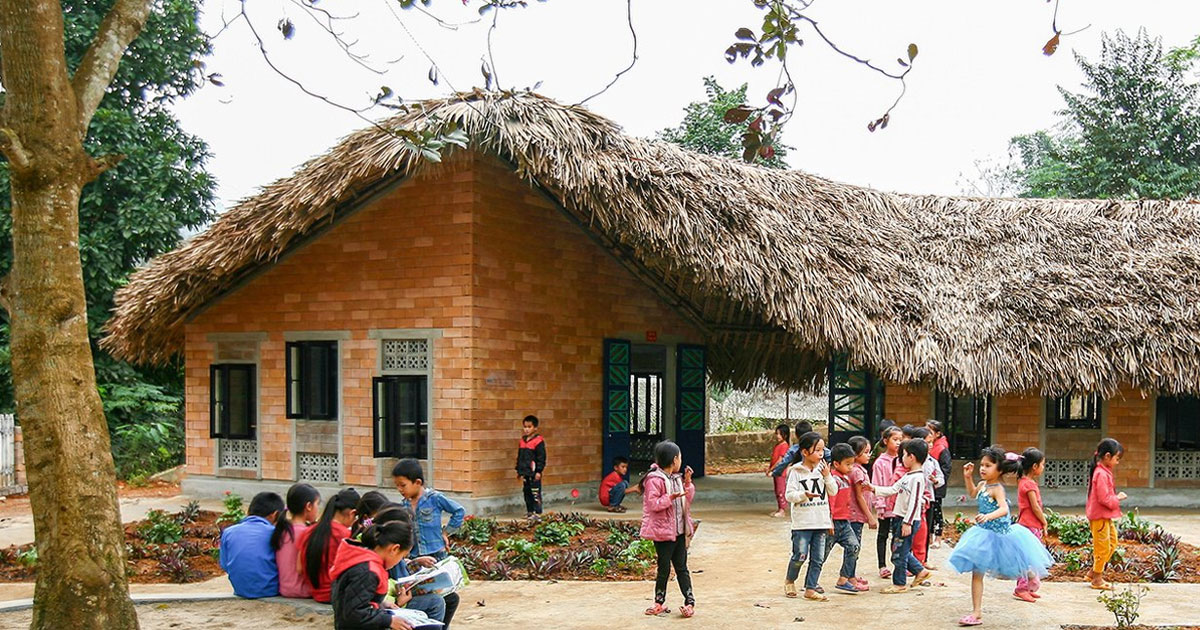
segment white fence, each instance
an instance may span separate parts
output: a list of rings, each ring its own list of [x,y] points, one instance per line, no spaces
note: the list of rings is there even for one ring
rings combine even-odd
[[[0,491],[17,485],[16,464],[16,450],[15,446],[16,440],[15,417],[11,414],[0,414]]]

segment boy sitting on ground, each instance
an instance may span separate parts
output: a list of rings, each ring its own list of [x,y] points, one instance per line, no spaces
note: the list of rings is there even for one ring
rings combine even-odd
[[[446,557],[449,544],[446,532],[455,532],[463,525],[466,510],[459,504],[433,489],[425,487],[425,481],[422,468],[417,460],[410,458],[399,460],[393,469],[394,484],[403,497],[401,505],[413,511],[418,531],[418,537],[412,551],[414,557],[429,556],[440,562]],[[449,512],[451,516],[448,524],[443,529],[442,518],[443,512]]]
[[[618,456],[613,459],[613,469],[602,481],[599,491],[599,498],[601,505],[606,507],[608,512],[623,513],[628,510],[621,503],[627,494],[636,494],[640,492],[637,486],[630,487],[629,482],[624,478],[628,474],[629,462],[628,457]]]
[[[285,506],[283,499],[274,492],[262,492],[254,496],[249,506],[247,517],[222,531],[220,536],[219,557],[220,566],[227,574],[236,595],[245,598],[257,598],[279,596],[279,574],[275,554],[270,542],[277,519],[282,517]]]

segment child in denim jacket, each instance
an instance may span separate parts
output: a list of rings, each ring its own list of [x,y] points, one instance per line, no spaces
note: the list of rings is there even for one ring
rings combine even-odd
[[[425,489],[423,470],[416,459],[406,458],[397,463],[393,469],[393,476],[396,487],[403,497],[401,504],[413,511],[418,530],[418,538],[412,552],[412,556],[430,556],[440,561],[446,557],[449,542],[445,532],[455,532],[462,526],[466,510],[459,504],[433,489]],[[443,529],[442,520],[443,512],[449,512],[451,516],[448,524]]]

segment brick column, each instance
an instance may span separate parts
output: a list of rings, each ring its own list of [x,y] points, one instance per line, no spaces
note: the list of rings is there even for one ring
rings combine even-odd
[[[884,417],[893,420],[900,426],[911,424],[918,426],[923,426],[927,420],[933,417],[933,405],[931,388],[924,385],[903,385],[888,382],[885,389]]]
[[[1106,436],[1118,440],[1124,447],[1125,451],[1121,463],[1116,470],[1116,482],[1118,486],[1145,487],[1149,485],[1151,466],[1151,438],[1153,401],[1134,389],[1123,388],[1112,398],[1106,401]]]
[[[1044,398],[1034,395],[998,397],[994,399],[993,442],[1004,446],[1008,451],[1019,452],[1030,446],[1040,447],[1043,422],[1042,407]]]

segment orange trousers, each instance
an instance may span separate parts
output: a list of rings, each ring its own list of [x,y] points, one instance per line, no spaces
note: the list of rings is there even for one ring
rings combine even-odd
[[[1105,567],[1115,551],[1118,543],[1118,533],[1115,523],[1112,519],[1099,519],[1089,521],[1093,547],[1093,572],[1098,575],[1102,574]]]

